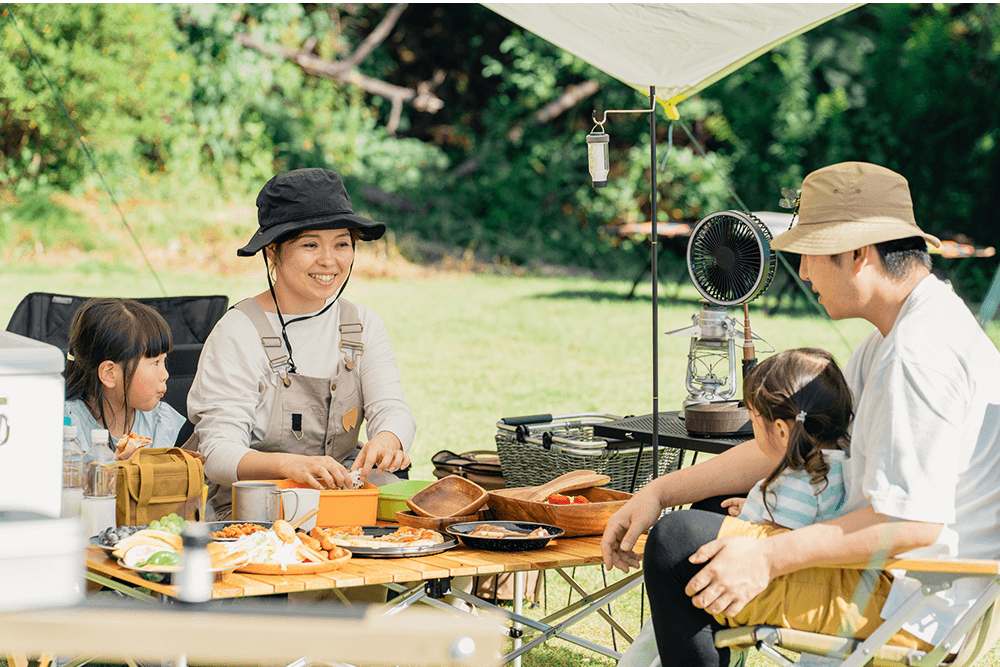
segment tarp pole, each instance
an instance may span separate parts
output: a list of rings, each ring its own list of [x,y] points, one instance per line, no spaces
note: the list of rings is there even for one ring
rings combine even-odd
[[[656,105],[655,86],[649,86],[650,109],[650,182],[651,190],[650,197],[652,232],[651,255],[652,289],[652,394],[652,438],[653,480],[658,477],[658,358],[658,237],[657,190],[656,137]]]

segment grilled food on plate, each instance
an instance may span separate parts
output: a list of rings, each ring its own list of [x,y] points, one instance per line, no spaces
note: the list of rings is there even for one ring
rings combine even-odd
[[[313,563],[322,563],[345,556],[347,552],[335,546],[331,549],[315,549],[316,540],[303,540],[309,536],[295,531],[287,521],[277,520],[271,529],[254,532],[243,536],[233,542],[225,543],[216,542],[209,545],[210,552],[224,553],[231,558],[243,558],[244,562],[285,567],[292,564]]]
[[[344,526],[331,528],[314,528],[311,532],[311,536],[319,541],[323,548],[350,547],[381,548],[410,547],[428,546],[444,543],[444,537],[438,532],[426,529],[410,527],[401,527],[395,532],[377,537],[365,534],[362,526]]]

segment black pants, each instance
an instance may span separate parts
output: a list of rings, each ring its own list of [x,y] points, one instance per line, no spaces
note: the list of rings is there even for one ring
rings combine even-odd
[[[730,657],[728,649],[715,649],[713,633],[723,627],[708,613],[695,607],[684,590],[688,582],[704,565],[691,564],[687,559],[704,544],[716,538],[724,518],[721,512],[692,509],[672,512],[660,519],[650,531],[646,544],[644,558],[645,581],[648,591],[651,613],[662,664],[683,667],[728,667]]]

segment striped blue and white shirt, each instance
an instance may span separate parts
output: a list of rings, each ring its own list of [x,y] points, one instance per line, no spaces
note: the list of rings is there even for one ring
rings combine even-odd
[[[784,470],[767,488],[767,507],[765,508],[760,486],[763,480],[759,481],[749,493],[738,518],[753,523],[772,521],[780,526],[795,529],[833,519],[840,515],[845,501],[845,490],[843,474],[843,464],[848,455],[840,450],[822,450],[830,469],[827,475],[827,485],[821,490],[810,482],[811,474],[803,470]]]

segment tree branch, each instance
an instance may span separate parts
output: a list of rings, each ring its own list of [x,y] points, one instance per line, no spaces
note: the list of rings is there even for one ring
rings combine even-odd
[[[599,89],[599,84],[597,80],[589,80],[582,83],[568,86],[560,96],[537,111],[532,117],[529,122],[534,125],[542,125],[555,118],[585,99],[597,93]],[[507,138],[512,141],[518,141],[523,135],[524,129],[523,125],[517,125],[507,133]]]
[[[400,3],[393,6],[379,24],[363,41],[352,55],[338,63],[345,71],[354,68],[364,60],[391,32],[403,12],[408,7],[407,3]]]
[[[278,56],[294,62],[308,73],[338,80],[357,86],[369,93],[384,97],[392,103],[393,110],[387,130],[393,135],[398,125],[402,103],[408,103],[418,110],[433,113],[443,108],[444,102],[433,93],[429,86],[422,86],[417,90],[400,86],[366,76],[354,71],[344,69],[341,62],[331,62],[302,51],[275,45],[261,43],[249,34],[237,33],[232,37],[244,46],[272,56]]]

